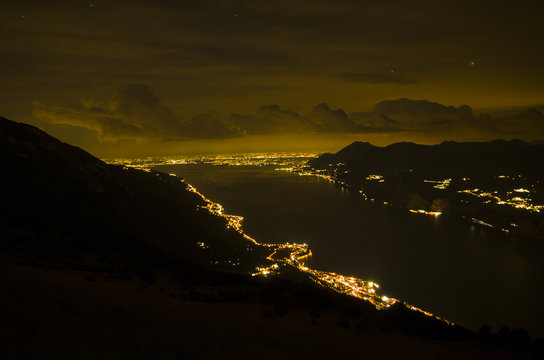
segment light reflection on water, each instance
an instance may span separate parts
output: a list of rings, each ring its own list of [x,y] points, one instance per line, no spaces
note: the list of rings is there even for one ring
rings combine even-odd
[[[224,205],[228,212],[244,216],[244,230],[262,243],[308,243],[313,253],[310,266],[314,269],[346,274],[380,283],[384,293],[416,305],[458,323],[475,328],[486,322],[496,329],[506,324],[512,327],[524,327],[535,335],[544,336],[544,331],[540,319],[544,318],[544,312],[540,304],[544,271],[540,258],[543,250],[535,245],[513,241],[508,235],[445,216],[435,217],[409,213],[405,210],[368,203],[356,194],[339,189],[332,184],[317,178],[297,176],[289,173],[275,171],[273,166],[243,166],[177,165],[156,167],[161,171],[173,173],[185,178],[209,198]]]

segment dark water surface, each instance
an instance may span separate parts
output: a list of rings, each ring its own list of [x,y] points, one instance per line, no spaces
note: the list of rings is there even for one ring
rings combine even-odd
[[[274,171],[274,167],[193,165],[157,166],[160,171],[172,173],[184,178],[210,199],[222,204],[228,213],[244,216],[244,230],[261,242],[308,242],[314,255],[309,267],[355,276],[380,283],[384,294],[410,303],[460,324],[475,329],[487,322],[496,331],[503,325],[526,328],[533,336],[544,337],[544,307],[542,303],[544,276],[544,248],[533,241],[520,241],[502,232],[471,224],[463,220],[446,216],[435,217],[410,213],[405,210],[365,202],[358,194],[345,191],[319,178],[294,175],[288,172]]]

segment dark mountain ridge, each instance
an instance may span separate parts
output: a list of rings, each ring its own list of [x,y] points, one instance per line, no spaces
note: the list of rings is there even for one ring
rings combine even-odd
[[[252,246],[237,233],[226,229],[224,220],[211,215],[206,211],[196,211],[197,207],[205,205],[199,196],[187,190],[185,185],[178,178],[156,172],[151,173],[107,164],[78,148],[61,142],[34,127],[0,118],[0,147],[5,173],[3,178],[5,203],[10,205],[2,208],[1,228],[3,237],[10,238],[15,234],[33,243],[45,239],[83,248],[131,248],[140,245],[160,249],[187,261],[198,263],[208,263],[211,258],[220,261],[236,254],[235,258],[245,253],[240,250]],[[199,241],[212,246],[204,253],[198,246]]]
[[[335,154],[324,154],[308,163],[315,169],[327,169],[329,164],[340,163],[345,164],[358,175],[371,174],[375,173],[385,175],[413,170],[425,174],[444,177],[453,176],[475,176],[509,174],[522,172],[527,175],[540,176],[544,175],[544,169],[537,165],[538,160],[544,158],[544,145],[533,145],[520,140],[495,140],[490,142],[463,142],[447,141],[437,145],[420,145],[409,142],[396,143],[383,147],[374,146],[368,143],[356,142],[344,148]]]

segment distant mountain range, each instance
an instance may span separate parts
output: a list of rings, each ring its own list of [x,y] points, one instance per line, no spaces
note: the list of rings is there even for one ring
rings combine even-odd
[[[454,176],[490,176],[506,174],[522,173],[526,175],[544,176],[544,168],[538,165],[539,159],[544,159],[544,145],[533,145],[520,140],[505,141],[501,139],[489,142],[475,142],[467,143],[450,141],[435,145],[420,145],[407,142],[397,143],[384,147],[379,147],[363,142],[356,142],[344,148],[335,154],[328,153],[310,161],[310,165],[317,169],[326,169],[331,164],[344,163],[352,173],[347,178],[375,173],[384,175],[388,175],[411,170],[431,176],[449,177]]]

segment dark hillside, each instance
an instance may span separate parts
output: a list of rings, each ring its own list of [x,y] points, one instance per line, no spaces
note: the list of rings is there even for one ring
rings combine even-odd
[[[36,128],[0,118],[0,147],[4,169],[3,186],[2,229],[2,235],[9,239],[18,238],[20,243],[9,243],[19,246],[25,241],[39,242],[51,241],[66,247],[125,249],[140,245],[151,246],[191,262],[208,263],[210,259],[220,260],[235,254],[237,258],[248,245],[235,231],[226,231],[224,221],[209,214],[205,211],[197,211],[197,206],[205,204],[196,194],[186,190],[186,186],[177,178],[161,173],[150,173],[107,164],[80,149],[61,142]],[[209,251],[204,254],[197,242],[203,242],[211,246]]]

